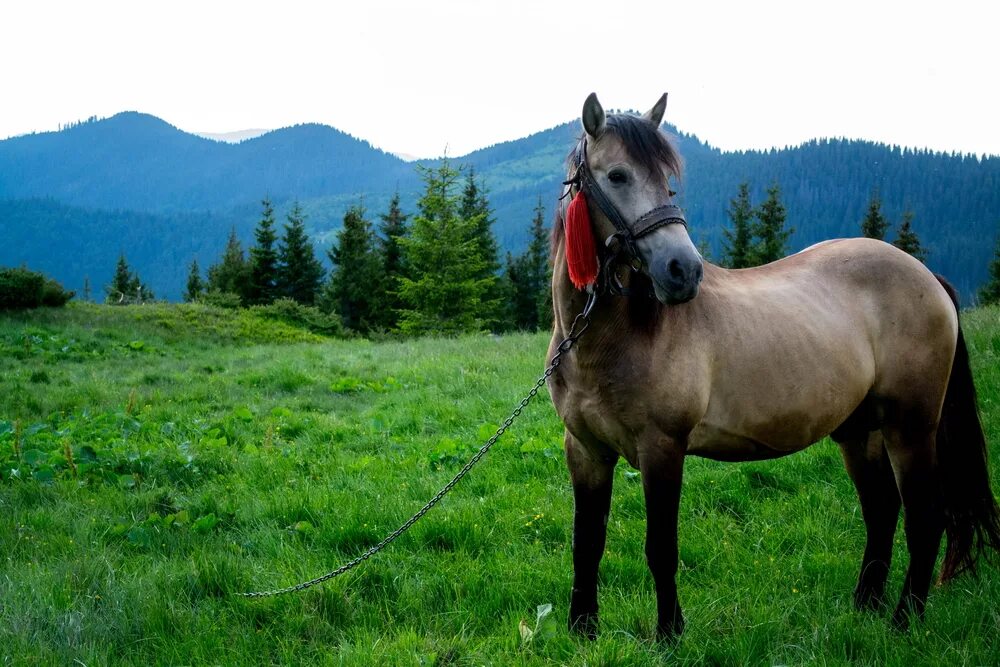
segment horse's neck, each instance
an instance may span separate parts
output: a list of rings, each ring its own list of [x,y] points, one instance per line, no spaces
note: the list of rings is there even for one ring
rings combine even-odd
[[[632,337],[636,335],[630,326],[627,298],[604,294],[599,297],[590,315],[590,322],[583,337],[576,347],[578,358],[582,361],[598,363],[602,360],[617,357],[631,347]],[[569,335],[577,316],[583,312],[588,296],[586,292],[574,288],[566,274],[565,263],[556,262],[553,274],[553,302],[555,313],[556,334],[561,339]]]

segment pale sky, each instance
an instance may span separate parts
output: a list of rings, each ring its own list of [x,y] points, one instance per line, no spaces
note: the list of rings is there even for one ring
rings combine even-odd
[[[781,147],[820,137],[861,138],[919,148],[1000,155],[1000,52],[997,35],[1000,2],[963,0],[899,2],[840,0],[832,2],[591,1],[495,0],[225,2],[214,0],[25,0],[0,4],[0,138],[53,129],[67,122],[129,110],[151,113],[188,132],[222,132],[316,122],[333,126],[389,151],[425,157],[462,154],[578,118],[585,95],[595,90],[606,108],[648,109],[663,91],[670,93],[666,120],[722,149]]]

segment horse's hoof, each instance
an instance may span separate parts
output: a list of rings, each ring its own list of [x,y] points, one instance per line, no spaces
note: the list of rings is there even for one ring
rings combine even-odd
[[[656,637],[658,642],[665,644],[676,644],[682,634],[684,627],[684,623],[683,618],[668,624],[658,624]]]
[[[856,610],[868,612],[881,612],[885,610],[887,605],[883,592],[879,592],[868,589],[860,589],[855,591],[854,598],[854,603]]]
[[[595,640],[597,636],[598,624],[598,618],[596,613],[588,613],[571,616],[569,622],[569,630],[574,633],[591,640]]]

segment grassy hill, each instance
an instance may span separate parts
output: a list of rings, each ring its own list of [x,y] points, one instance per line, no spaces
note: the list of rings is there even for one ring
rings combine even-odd
[[[380,540],[431,496],[505,417],[541,371],[546,334],[372,342],[329,340],[281,324],[195,306],[109,307],[75,303],[66,309],[0,317],[0,661],[13,664],[341,664],[345,665],[546,664],[994,664],[1000,649],[997,630],[1000,575],[994,566],[931,593],[927,622],[902,635],[891,630],[884,616],[854,612],[850,601],[865,537],[857,501],[835,446],[827,441],[786,459],[744,465],[689,459],[682,501],[680,595],[689,621],[685,635],[675,648],[652,642],[655,604],[643,553],[644,509],[638,476],[624,465],[618,471],[602,578],[602,633],[596,642],[579,641],[564,630],[571,573],[572,497],[561,452],[561,427],[544,394],[452,495],[388,550],[343,577],[296,596],[250,602],[232,593],[284,586],[328,571]],[[1000,477],[1000,308],[966,312],[964,320],[992,452],[994,489]],[[900,534],[890,586],[899,591],[905,554]],[[536,626],[537,608],[548,603],[554,610]],[[536,632],[530,641],[521,640],[520,621]]]

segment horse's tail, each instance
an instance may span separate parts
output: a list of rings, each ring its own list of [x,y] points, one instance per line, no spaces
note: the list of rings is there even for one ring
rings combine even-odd
[[[943,583],[967,570],[974,573],[977,559],[983,554],[992,555],[989,551],[1000,551],[1000,511],[990,487],[987,446],[980,419],[976,393],[963,333],[959,325],[956,350],[937,435],[937,452],[940,469],[946,522],[947,547],[939,578]],[[942,276],[936,276],[951,298],[958,312],[958,294]]]

